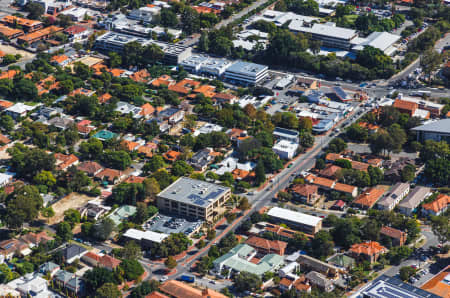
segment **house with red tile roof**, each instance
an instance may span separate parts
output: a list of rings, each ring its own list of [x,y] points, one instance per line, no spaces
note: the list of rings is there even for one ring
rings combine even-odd
[[[415,112],[418,108],[418,104],[413,102],[401,100],[402,99],[398,99],[394,101],[393,107],[396,108],[400,113],[404,113],[409,115],[410,117],[414,115]]]
[[[170,297],[163,294],[159,292],[154,291],[154,292],[151,293],[144,297],[147,298],[170,298]]]
[[[106,181],[111,184],[116,184],[120,182],[121,182],[124,177],[123,172],[119,170],[107,168],[106,168],[93,176],[96,178],[103,181]]]
[[[227,296],[215,291],[210,289],[206,289],[200,290],[192,287],[182,282],[175,280],[169,280],[162,284],[159,289],[162,292],[172,297],[177,298],[227,298]]]
[[[135,176],[132,175],[130,176],[125,180],[124,179],[124,183],[144,183],[142,182],[146,179],[145,177]]]
[[[170,150],[163,154],[164,159],[165,159],[170,162],[172,162],[176,161],[180,157],[181,153],[173,150]]]
[[[8,108],[14,105],[14,103],[9,101],[4,100],[0,100],[0,110],[3,110]]]
[[[74,25],[65,29],[64,32],[69,35],[69,38],[75,41],[79,40],[86,36],[90,32],[85,27],[78,25]]]
[[[3,71],[0,73],[0,80],[3,79],[9,79],[11,80],[21,71],[12,69],[11,70]]]
[[[79,163],[79,159],[73,154],[67,155],[60,153],[55,153],[54,155],[56,160],[55,165],[56,165],[56,169],[59,170],[63,171],[67,170],[70,166],[74,165],[74,166],[78,164]]]
[[[336,179],[336,175],[342,168],[338,166],[332,164],[328,164],[325,168],[319,171],[319,175],[324,177],[332,179]]]
[[[337,182],[336,180],[327,179],[327,178],[318,177],[314,175],[311,174],[307,176],[306,175],[305,180],[312,184],[316,185],[320,188],[328,191],[333,190],[351,195],[352,197],[356,197],[358,193],[358,188],[355,186],[345,184]]]
[[[42,232],[36,233],[30,232],[20,237],[20,241],[21,240],[26,243],[27,243],[32,247],[37,246],[42,243],[46,243],[46,242],[54,240],[54,238],[48,235],[47,234],[45,231],[40,231]]]
[[[429,216],[431,215],[436,216],[440,215],[446,211],[450,202],[450,196],[443,194],[441,194],[437,196],[437,197],[434,201],[422,205],[422,214],[425,216]]]
[[[130,79],[138,83],[147,83],[151,80],[151,76],[149,72],[145,69],[143,69],[136,72],[135,72],[129,76]]]
[[[12,141],[9,138],[4,135],[0,133],[0,145],[5,145],[10,143]]]
[[[318,192],[319,187],[317,185],[303,184],[297,184],[292,187],[290,191],[294,198],[299,200],[309,205],[314,205],[320,197],[319,193]]]
[[[104,168],[101,165],[94,161],[87,161],[80,163],[77,167],[77,169],[81,171],[86,173],[89,176],[94,176],[101,172]]]
[[[380,230],[380,235],[384,236],[390,239],[391,239],[393,247],[394,246],[403,246],[405,243],[407,239],[407,233],[406,233],[402,231],[391,227],[385,226],[383,226]]]
[[[328,153],[325,158],[326,163],[327,162],[331,162],[331,163],[337,160],[338,159],[343,159],[343,156],[340,154],[332,153]]]
[[[120,145],[128,151],[131,152],[131,151],[135,151],[141,144],[137,142],[127,140],[123,140]]]
[[[56,55],[52,57],[51,56],[50,62],[55,65],[58,65],[62,67],[66,66],[70,61],[69,57],[68,57],[65,55]]]
[[[386,191],[380,188],[373,187],[367,189],[361,193],[355,201],[353,201],[352,205],[362,209],[369,209],[373,207],[378,200],[382,197],[385,192]]]
[[[141,111],[138,113],[141,115],[145,118],[151,118],[155,113],[155,108],[149,103],[145,103],[145,104],[141,106]]]
[[[238,98],[234,95],[229,93],[225,93],[219,92],[220,93],[215,93],[215,94],[212,98],[213,101],[217,104],[228,104],[232,105],[237,102]]]
[[[77,123],[77,127],[78,133],[84,137],[88,136],[90,132],[96,129],[96,127],[90,124],[93,122],[89,120],[83,120]]]
[[[82,88],[78,88],[69,93],[69,96],[83,95],[87,96],[91,96],[95,94],[95,91],[90,90],[88,89]]]
[[[376,262],[379,257],[382,254],[387,253],[388,249],[375,241],[368,241],[362,243],[354,244],[350,247],[349,251],[350,255],[357,259],[362,260],[367,260],[371,263]]]
[[[112,271],[118,267],[120,265],[121,261],[115,258],[108,255],[99,255],[92,252],[87,252],[87,253],[83,255],[81,259],[89,265],[95,267],[99,267],[107,269],[110,271]]]
[[[175,84],[175,80],[173,79],[168,75],[163,75],[158,78],[154,79],[151,83],[152,86],[154,87],[169,86]]]
[[[287,242],[276,240],[268,240],[260,237],[254,236],[250,236],[245,242],[246,244],[251,246],[256,249],[261,256],[263,256],[267,254],[277,254],[283,256],[285,252],[285,250],[287,246]]]
[[[103,104],[108,102],[112,97],[113,96],[109,93],[105,93],[103,94],[99,96],[98,95],[98,99],[99,103]]]
[[[153,154],[157,148],[157,145],[153,143],[148,143],[139,147],[138,147],[136,151],[141,154],[149,158],[150,158],[154,155]]]

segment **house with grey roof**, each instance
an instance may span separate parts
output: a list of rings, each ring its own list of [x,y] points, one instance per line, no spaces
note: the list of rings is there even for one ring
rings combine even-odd
[[[67,283],[65,288],[75,296],[82,295],[83,292],[84,294],[85,288],[85,282],[79,277],[75,275],[74,275]]]
[[[65,117],[56,117],[52,118],[47,122],[48,124],[57,128],[61,130],[65,130],[73,126],[74,126],[75,123],[73,119],[67,117],[67,116]]]
[[[401,213],[402,213],[408,216],[411,216],[413,212],[414,212],[421,202],[423,202],[426,198],[432,194],[432,193],[431,189],[427,187],[417,186],[410,192],[406,198],[399,203],[398,207]]]
[[[441,141],[445,141],[450,144],[450,118],[444,119],[426,123],[422,125],[411,129],[412,131],[416,132],[417,136],[417,141],[424,141],[428,140]]]
[[[306,275],[306,279],[311,283],[309,284],[314,285],[323,290],[326,292],[330,292],[333,291],[334,287],[333,283],[324,275],[315,271],[312,271],[307,274]]]
[[[53,279],[54,283],[63,288],[65,288],[65,287],[69,281],[73,278],[74,275],[75,274],[64,270],[60,270],[56,272]]]
[[[390,211],[394,209],[397,204],[409,193],[410,188],[410,184],[408,183],[396,183],[391,189],[382,199],[377,202],[377,205],[378,209]]]
[[[282,256],[275,254],[267,254],[256,263],[250,261],[257,255],[256,249],[246,244],[239,244],[233,248],[226,254],[220,257],[213,262],[214,267],[213,271],[218,275],[222,277],[224,272],[228,272],[225,276],[226,279],[234,273],[238,273],[244,271],[261,276],[267,272],[276,270],[282,267],[284,263],[284,259]]]
[[[60,266],[52,262],[46,262],[40,266],[38,272],[41,274],[45,275],[49,274],[52,278],[60,269]]]
[[[63,253],[63,257],[65,261],[67,264],[71,264],[73,262],[77,259],[80,259],[84,254],[88,252],[84,247],[75,244],[71,244],[64,248],[62,252]]]

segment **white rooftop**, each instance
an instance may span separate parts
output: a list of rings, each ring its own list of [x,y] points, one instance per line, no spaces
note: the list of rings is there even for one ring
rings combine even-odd
[[[160,243],[166,238],[170,235],[167,234],[154,232],[152,231],[142,231],[135,229],[128,229],[124,235],[125,237],[138,240],[142,240],[142,239],[151,241],[156,243]]]
[[[300,212],[293,211],[288,209],[277,207],[273,207],[273,208],[269,210],[268,215],[277,218],[286,220],[297,223],[311,226],[315,226],[321,222],[322,218],[305,214]]]

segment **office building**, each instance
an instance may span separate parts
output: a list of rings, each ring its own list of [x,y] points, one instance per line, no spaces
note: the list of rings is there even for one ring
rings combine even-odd
[[[314,234],[318,232],[322,227],[322,218],[305,214],[300,212],[293,211],[291,210],[278,207],[273,207],[275,208],[270,209],[267,214],[274,219],[281,222],[293,227],[296,227],[300,229],[304,232],[308,234]]]
[[[358,35],[356,31],[352,29],[337,27],[335,23],[331,23],[319,24],[316,23],[311,25],[307,23],[306,27],[304,22],[297,22],[289,25],[289,30],[296,33],[310,33],[312,38],[313,39],[322,41],[322,44],[327,47],[343,49],[350,50],[352,46],[352,42]]]
[[[192,52],[192,48],[179,45],[175,44],[171,44],[164,42],[156,41],[145,38],[133,36],[131,35],[112,32],[108,32],[98,37],[95,42],[94,47],[95,49],[100,50],[107,52],[111,51],[122,52],[125,45],[131,42],[138,42],[142,46],[147,46],[151,44],[155,44],[161,48],[164,54],[163,62],[170,65],[177,65],[177,64],[191,56]]]
[[[433,140],[438,142],[441,141],[445,141],[450,144],[450,118],[444,119],[431,122],[425,124],[411,129],[412,131],[416,132],[417,136],[417,140],[423,142],[427,140]]]
[[[284,128],[276,127],[273,132],[272,134],[275,139],[280,140],[285,140],[296,143],[299,143],[299,135],[298,131],[286,129]]]
[[[152,7],[142,7],[138,9],[132,10],[127,17],[130,19],[139,21],[143,23],[143,24],[147,24],[151,23],[154,16],[159,14],[161,9],[160,7],[156,6]]]
[[[242,61],[238,61],[233,64],[227,68],[224,74],[225,79],[233,83],[236,83],[244,85],[255,85],[264,79],[268,74],[268,66],[264,65],[246,62]]]
[[[374,32],[365,38],[362,38],[360,43],[352,47],[352,51],[362,51],[366,46],[370,46],[378,49],[382,51],[385,55],[391,56],[395,53],[397,49],[394,45],[402,37],[399,35],[392,34],[388,32]]]
[[[200,219],[211,222],[215,220],[220,215],[225,212],[225,203],[231,196],[231,190],[230,188],[194,179],[183,177],[181,177],[164,190],[157,195],[157,203],[159,210],[163,210],[175,214],[191,218]]]
[[[295,156],[299,146],[299,144],[297,143],[286,140],[279,140],[278,142],[273,145],[272,150],[282,159],[291,159]]]

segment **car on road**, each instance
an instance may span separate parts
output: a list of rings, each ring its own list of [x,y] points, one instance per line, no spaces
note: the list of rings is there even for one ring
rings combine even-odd
[[[159,281],[162,282],[164,282],[168,280],[168,277],[166,276],[162,276]]]

